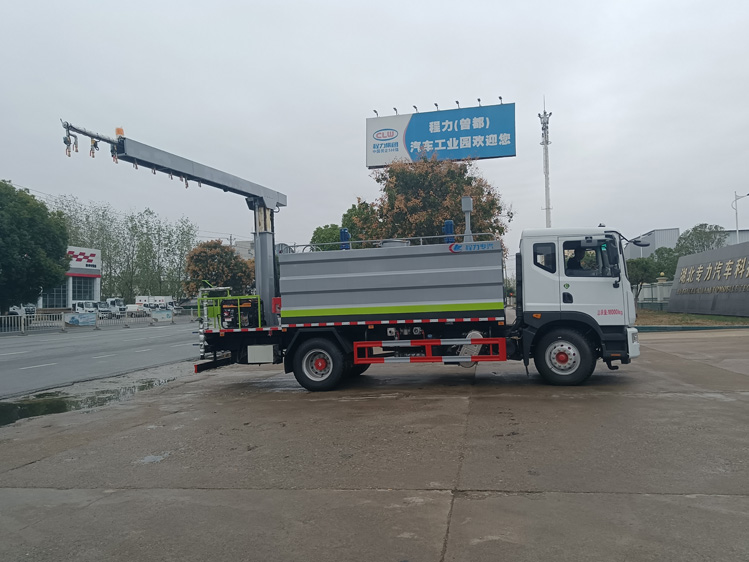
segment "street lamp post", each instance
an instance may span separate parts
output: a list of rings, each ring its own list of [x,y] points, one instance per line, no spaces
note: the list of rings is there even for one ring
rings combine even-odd
[[[735,197],[732,203],[732,207],[734,208],[735,212],[736,239],[736,244],[740,243],[739,242],[739,232],[738,213],[738,209],[737,204],[738,200],[743,199],[741,198],[749,197],[749,192],[748,194],[739,196],[735,190],[734,192]]]

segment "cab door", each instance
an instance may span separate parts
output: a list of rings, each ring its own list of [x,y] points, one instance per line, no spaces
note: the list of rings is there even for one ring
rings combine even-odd
[[[543,239],[537,238],[527,238],[522,241],[523,269],[523,277],[522,281],[523,291],[523,310],[528,313],[541,313],[560,312],[560,299],[559,295],[560,285],[560,251],[558,237],[548,237]]]
[[[625,312],[625,304],[618,271],[609,264],[607,246],[616,242],[612,239],[604,236],[580,236],[576,237],[560,237],[561,254],[560,273],[561,313],[582,313],[594,318],[599,325],[626,325]],[[576,252],[580,262],[580,268],[574,263]]]

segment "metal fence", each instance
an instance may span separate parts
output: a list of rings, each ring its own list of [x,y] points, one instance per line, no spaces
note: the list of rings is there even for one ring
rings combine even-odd
[[[48,331],[52,329],[64,330],[64,319],[62,313],[53,313],[51,314],[17,315],[0,316],[0,333],[24,334],[41,331]]]
[[[0,333],[21,333],[23,328],[22,321],[25,317],[17,315],[13,315],[9,316],[0,316]]]
[[[169,317],[163,314],[145,314],[114,316],[110,318],[92,318],[90,324],[80,324],[70,323],[70,317],[75,314],[61,312],[57,313],[28,315],[14,315],[0,316],[0,335],[24,335],[37,332],[57,330],[64,331],[71,329],[76,330],[110,328],[118,327],[125,328],[135,325],[158,325],[180,323],[186,323],[196,320],[197,314],[195,310],[178,315]]]

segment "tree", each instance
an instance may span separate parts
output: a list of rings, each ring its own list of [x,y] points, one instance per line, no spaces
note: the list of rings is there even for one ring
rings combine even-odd
[[[155,212],[147,208],[142,211],[119,212],[106,203],[93,202],[85,203],[70,195],[55,199],[54,207],[63,213],[70,235],[70,245],[96,248],[101,251],[102,265],[101,293],[103,297],[120,296],[128,302],[134,302],[136,295],[170,295],[179,300],[183,297],[183,283],[185,279],[186,256],[196,243],[197,226],[184,217],[173,223],[163,219]]]
[[[352,205],[342,216],[341,224],[342,228],[347,228],[352,240],[365,240],[373,238],[368,238],[367,234],[376,231],[375,225],[378,221],[376,208],[374,203],[371,204],[357,197],[357,203]]]
[[[312,245],[322,244],[316,248],[324,251],[341,249],[339,245],[335,244],[340,241],[340,227],[335,224],[330,224],[318,227],[317,227],[313,233],[310,243]]]
[[[476,233],[490,233],[500,237],[507,230],[502,216],[503,210],[509,221],[512,217],[511,211],[503,205],[498,191],[480,176],[473,161],[439,161],[434,157],[430,159],[424,158],[414,163],[396,162],[374,173],[374,178],[381,186],[382,195],[374,204],[378,220],[373,226],[378,238],[433,236],[440,234],[445,220],[454,220],[457,232],[464,232],[465,224],[461,203],[462,196],[471,196],[473,200],[473,212],[471,218],[472,231]]]
[[[35,301],[43,288],[53,288],[63,284],[69,261],[67,255],[68,235],[64,219],[59,212],[50,212],[44,203],[38,200],[26,190],[16,189],[9,181],[0,181],[0,312],[6,312],[10,306],[30,301]]]
[[[677,241],[675,249],[676,253],[680,256],[689,255],[723,247],[729,234],[720,225],[710,225],[703,223],[697,225],[681,234]]]
[[[231,287],[233,294],[248,294],[251,290],[254,280],[254,260],[243,260],[232,247],[222,245],[220,239],[199,243],[186,257],[186,279],[184,283],[184,292],[189,296],[197,296],[199,287],[207,287],[203,280],[216,287]]]
[[[381,187],[381,196],[372,203],[359,199],[342,217],[342,226],[349,229],[353,240],[365,240],[407,237],[427,237],[440,235],[445,219],[454,220],[456,232],[463,232],[465,228],[461,199],[465,195],[472,196],[474,209],[471,219],[472,231],[476,233],[490,233],[498,237],[506,232],[506,223],[512,219],[512,210],[503,203],[497,190],[479,175],[473,161],[441,161],[425,158],[414,163],[396,162],[373,173],[373,178]]]
[[[656,267],[655,261],[649,258],[638,258],[627,260],[626,264],[628,277],[632,285],[635,301],[639,300],[638,299],[644,283],[651,283],[655,282],[659,272]]]
[[[674,249],[666,247],[659,247],[648,257],[653,260],[658,273],[663,272],[666,277],[670,280],[674,278],[678,262],[679,256]]]

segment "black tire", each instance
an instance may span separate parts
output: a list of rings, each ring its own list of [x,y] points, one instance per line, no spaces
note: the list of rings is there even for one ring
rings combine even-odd
[[[592,375],[596,365],[596,358],[592,342],[578,331],[570,329],[557,329],[543,336],[535,345],[534,362],[539,373],[547,384],[569,386],[582,384]]]
[[[311,391],[327,391],[336,388],[342,380],[345,369],[345,357],[337,345],[327,339],[315,338],[302,343],[294,353],[293,368],[294,376],[301,386]]]

